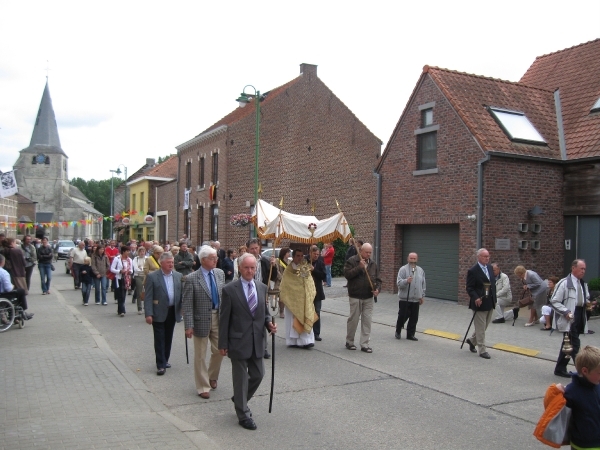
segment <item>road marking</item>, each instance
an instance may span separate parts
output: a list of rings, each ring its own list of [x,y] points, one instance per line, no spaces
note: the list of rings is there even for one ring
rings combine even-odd
[[[507,344],[499,343],[492,346],[492,348],[509,352],[516,353],[528,356],[534,356],[539,355],[540,351],[511,345]]]
[[[437,330],[432,329],[428,329],[422,332],[425,334],[427,334],[454,340],[460,340],[460,335],[453,333]]]

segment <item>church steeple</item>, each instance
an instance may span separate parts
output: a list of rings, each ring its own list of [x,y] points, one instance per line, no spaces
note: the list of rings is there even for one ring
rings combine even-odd
[[[48,82],[47,80],[39,108],[30,143],[30,147],[34,147],[36,145],[41,145],[53,147],[62,150],[59,137],[58,130],[49,90]]]

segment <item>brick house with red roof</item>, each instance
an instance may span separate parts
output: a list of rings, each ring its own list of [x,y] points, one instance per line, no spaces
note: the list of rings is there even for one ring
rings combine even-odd
[[[283,196],[285,210],[297,214],[313,214],[320,218],[328,217],[338,212],[336,204],[337,200],[357,235],[369,241],[373,239],[376,213],[375,197],[376,185],[374,170],[381,152],[382,143],[317,76],[317,65],[301,64],[299,76],[283,85],[261,95],[259,178],[262,199],[277,205]],[[176,234],[169,228],[168,239],[172,241],[186,233],[196,246],[207,240],[219,240],[223,248],[236,248],[246,242],[250,234],[250,227],[234,227],[229,224],[231,215],[250,212],[254,199],[255,128],[256,118],[253,100],[244,108],[237,108],[195,137],[177,147],[179,158],[178,196],[173,205],[178,204]],[[174,192],[170,183],[164,187],[166,198]],[[188,209],[184,209],[185,191],[189,191]]]
[[[515,298],[522,291],[513,273],[514,267],[521,264],[543,276],[562,276],[569,271],[570,261],[577,257],[587,259],[589,279],[600,274],[600,261],[600,109],[600,43],[600,39],[537,58],[518,83],[425,66],[376,168],[380,175],[382,203],[380,223],[382,242],[380,261],[385,290],[394,290],[397,271],[411,250],[419,253],[419,261],[427,275],[427,296],[466,302],[465,283],[466,272],[475,262],[476,248],[485,247],[511,280]]]

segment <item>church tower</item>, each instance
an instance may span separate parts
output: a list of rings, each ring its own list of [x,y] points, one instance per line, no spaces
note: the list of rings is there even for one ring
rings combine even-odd
[[[57,124],[49,90],[48,82],[46,82],[36,119],[29,147],[22,149],[14,167],[19,193],[38,203],[38,209],[36,222],[69,222],[87,219],[101,214],[93,208],[92,204],[77,188],[69,185],[68,170],[68,157],[61,147]],[[98,238],[98,234],[94,227],[76,227],[52,227],[47,229],[46,233],[50,239],[92,237]]]

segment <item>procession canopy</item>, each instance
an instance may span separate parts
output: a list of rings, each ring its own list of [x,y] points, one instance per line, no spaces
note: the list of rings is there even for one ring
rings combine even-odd
[[[259,198],[252,220],[257,228],[257,233],[260,238],[273,240],[277,243],[284,238],[292,241],[309,244],[314,244],[318,242],[332,242],[338,238],[347,242],[351,236],[350,227],[341,211],[330,218],[319,220],[314,216],[308,216],[293,214],[282,210]]]

